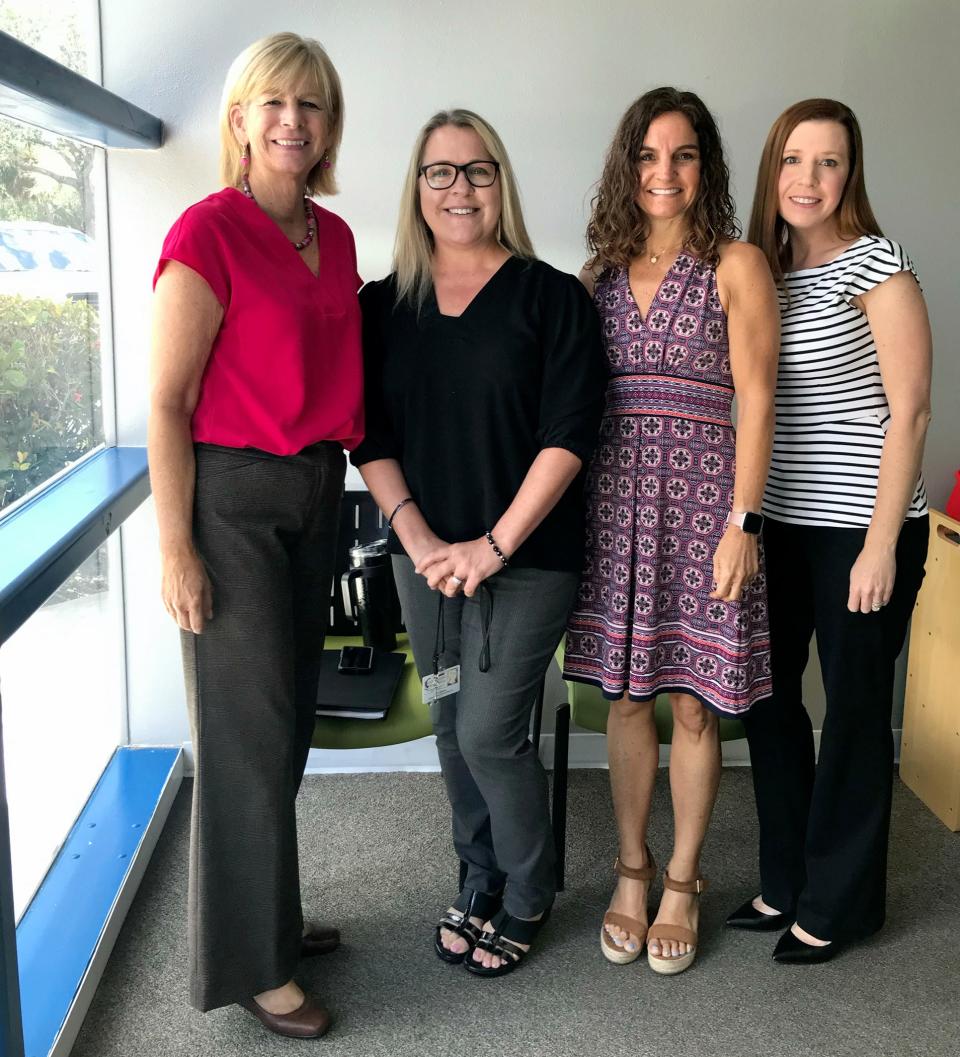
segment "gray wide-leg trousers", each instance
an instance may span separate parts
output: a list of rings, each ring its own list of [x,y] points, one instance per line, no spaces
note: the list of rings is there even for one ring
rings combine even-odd
[[[190,999],[203,1012],[276,988],[291,979],[297,966],[302,930],[295,804],[312,737],[318,672],[328,609],[346,459],[339,446],[325,441],[292,456],[197,445],[194,539],[212,582],[214,617],[201,634],[181,633],[195,763],[191,833],[188,910]]]
[[[433,703],[431,712],[442,770],[452,810],[453,843],[466,868],[465,887],[491,894],[503,891],[506,912],[521,918],[535,918],[552,903],[555,893],[555,852],[550,822],[546,774],[529,739],[530,712],[541,680],[561,638],[579,581],[576,572],[508,568],[485,581],[490,597],[484,600],[482,587],[471,600],[461,595],[443,602],[445,648],[440,661],[442,667],[461,664],[460,692]],[[397,555],[393,560],[398,591],[419,674],[432,672],[440,595],[415,573],[409,558]],[[485,673],[479,670],[485,612],[490,612],[489,639],[490,668]]]

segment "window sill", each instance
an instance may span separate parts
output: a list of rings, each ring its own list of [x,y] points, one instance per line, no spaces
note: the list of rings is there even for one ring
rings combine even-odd
[[[6,641],[150,493],[145,448],[113,447],[100,451],[0,520],[0,644]]]

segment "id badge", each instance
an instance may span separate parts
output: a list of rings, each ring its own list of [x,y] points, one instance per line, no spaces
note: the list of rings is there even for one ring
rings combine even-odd
[[[428,674],[422,678],[423,696],[423,704],[429,704],[437,700],[458,692],[460,685],[460,664],[447,668],[442,668],[435,674]]]

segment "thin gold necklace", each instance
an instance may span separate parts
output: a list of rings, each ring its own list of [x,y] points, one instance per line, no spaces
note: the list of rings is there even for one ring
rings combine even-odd
[[[654,265],[658,262],[659,258],[666,252],[669,247],[664,247],[663,249],[649,256],[649,262]],[[680,245],[676,247],[678,252],[683,248],[681,243]]]

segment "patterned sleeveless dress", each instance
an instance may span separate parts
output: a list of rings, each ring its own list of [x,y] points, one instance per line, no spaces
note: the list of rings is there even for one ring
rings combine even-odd
[[[737,604],[711,599],[713,553],[723,533],[733,497],[735,437],[730,415],[733,396],[725,315],[718,296],[714,267],[681,253],[666,274],[644,320],[634,300],[626,269],[605,273],[597,280],[594,297],[601,319],[611,373],[599,444],[586,479],[587,528],[585,566],[566,636],[564,678],[599,686],[608,699],[649,700],[661,692],[688,693],[720,715],[737,716],[771,693],[769,633],[762,547],[759,573]]]

